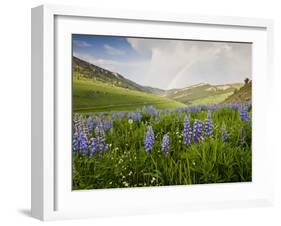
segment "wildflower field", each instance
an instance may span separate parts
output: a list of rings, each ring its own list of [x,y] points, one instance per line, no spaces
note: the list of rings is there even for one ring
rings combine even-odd
[[[92,189],[155,186],[178,185],[235,182],[248,182],[252,180],[251,123],[251,103],[247,102],[243,104],[224,104],[181,107],[169,110],[165,109],[160,110],[151,106],[147,106],[135,111],[104,112],[92,113],[73,113],[73,126],[72,163],[73,190]]]

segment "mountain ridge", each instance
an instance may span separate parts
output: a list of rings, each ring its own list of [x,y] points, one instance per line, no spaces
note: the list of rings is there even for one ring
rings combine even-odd
[[[244,84],[241,88],[237,90],[231,95],[222,102],[224,103],[241,103],[249,101],[251,101],[252,97],[252,81],[248,81],[250,82]]]
[[[122,75],[116,72],[113,72],[88,62],[77,57],[73,56],[72,60],[73,64],[72,65],[74,73],[72,74],[75,75],[79,78],[80,77],[84,77],[89,79],[93,79],[99,81],[109,83],[115,86],[129,89],[134,90],[151,93],[157,93],[162,92],[162,90],[157,88],[147,86],[143,86],[136,83],[126,78]]]
[[[218,103],[223,101],[229,96],[233,94],[237,89],[241,88],[243,84],[242,83],[238,83],[219,85],[212,85],[208,83],[199,83],[201,84],[194,85],[180,89],[172,89],[167,91],[164,95],[164,97],[170,98],[188,105],[193,105],[209,103],[212,104]]]

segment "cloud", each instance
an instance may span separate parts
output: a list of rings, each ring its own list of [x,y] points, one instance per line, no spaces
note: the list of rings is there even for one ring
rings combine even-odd
[[[81,51],[74,51],[74,55],[82,59],[109,70],[123,75],[127,78],[142,85],[151,86],[164,89],[181,88],[199,83],[222,84],[239,82],[243,82],[246,77],[251,78],[252,48],[251,44],[196,41],[171,40],[157,39],[130,38],[126,39],[133,49],[124,51],[121,47],[117,48],[107,44],[103,45],[104,57],[95,55],[93,51],[89,52]],[[125,60],[118,57],[123,54],[130,54],[132,50],[140,57],[132,58]]]
[[[125,54],[125,51],[115,48],[107,44],[105,44],[104,47],[107,53],[107,54],[112,55],[121,55]]]
[[[74,56],[91,63],[97,66],[101,67],[110,71],[119,73],[129,79],[139,84],[148,85],[152,85],[148,83],[145,83],[143,79],[143,75],[148,73],[149,68],[148,67],[150,63],[149,61],[119,61],[106,59],[98,58],[91,54],[89,54],[73,52]]]
[[[116,67],[114,66],[119,64],[119,62],[117,61],[109,60],[98,58],[91,54],[81,53],[73,52],[73,56],[78,57],[78,58],[88,62],[97,66],[104,67],[102,68],[107,69],[115,72],[114,68]]]
[[[84,48],[89,47],[91,47],[93,45],[85,41],[77,40],[74,39],[73,41],[73,45],[76,47]]]
[[[138,53],[148,57],[150,62],[147,66],[150,69],[141,75],[143,84],[149,84],[156,87],[167,89],[184,87],[198,83],[205,82],[213,84],[222,84],[236,82],[241,82],[246,77],[251,77],[251,45],[248,44],[213,42],[189,41],[154,39],[142,39],[128,38],[127,40]]]

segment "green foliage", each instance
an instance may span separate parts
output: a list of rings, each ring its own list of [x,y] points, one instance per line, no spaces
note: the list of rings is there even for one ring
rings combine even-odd
[[[185,104],[190,105],[195,105],[216,104],[220,103],[223,101],[228,97],[234,93],[235,89],[242,87],[243,84],[239,83],[220,85],[211,85],[206,83],[203,83],[195,85],[186,88],[178,89],[167,90],[165,95],[166,97]]]
[[[160,109],[167,108],[172,108],[181,107],[185,106],[185,105],[176,101],[152,94],[124,88],[118,87],[112,84],[105,83],[93,80],[82,78],[79,80],[75,78],[73,80],[73,112],[97,112],[131,110],[135,110],[142,107],[147,105],[151,105],[155,107]],[[108,103],[110,99],[110,105]]]
[[[197,184],[235,182],[244,182],[252,180],[251,124],[241,121],[239,114],[236,110],[228,109],[221,109],[212,113],[212,118],[215,126],[213,135],[198,143],[193,143],[189,145],[183,144],[183,123],[185,114],[178,112],[167,114],[161,114],[156,117],[150,117],[147,115],[143,115],[142,120],[138,122],[129,123],[127,119],[122,119],[114,120],[113,128],[106,132],[106,141],[110,146],[109,151],[102,154],[103,155],[96,154],[92,157],[88,156],[84,157],[76,153],[73,154],[73,190],[86,189],[136,187],[151,186]],[[144,137],[147,125],[152,125],[155,136],[155,141],[151,153],[147,153],[144,148]],[[162,139],[164,134],[168,134],[170,138],[170,147],[168,155],[164,154],[161,149]],[[190,118],[192,124],[195,119],[205,120],[207,115],[207,111],[202,111],[195,113],[190,113]],[[224,124],[229,135],[229,137],[226,142],[221,142],[221,126]]]

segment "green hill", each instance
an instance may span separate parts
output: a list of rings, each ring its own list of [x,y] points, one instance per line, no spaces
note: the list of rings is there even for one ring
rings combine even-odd
[[[160,94],[164,92],[164,90],[159,89],[151,87],[142,86],[130,80],[125,78],[125,77],[118,73],[113,72],[97,66],[73,56],[72,61],[73,72],[73,76],[77,79],[85,78],[110,84],[111,85],[118,87],[126,88],[128,89],[140,91],[149,93]]]
[[[238,98],[237,90],[241,88],[243,84],[239,83],[220,85],[211,85],[206,83],[202,83],[180,89],[163,90],[157,88],[140,85],[130,80],[119,74],[105,69],[92,64],[73,56],[72,60],[73,72],[73,110],[84,112],[88,111],[133,110],[140,108],[146,105],[152,105],[158,108],[171,108],[189,105],[194,105],[215,104],[224,102],[239,101],[239,98],[243,100],[248,98],[246,94],[243,94],[243,89],[238,93],[242,92]],[[236,96],[233,96],[235,91]]]
[[[244,86],[240,88],[240,89],[233,93],[233,94],[223,101],[223,103],[242,103],[248,101],[250,101],[252,98],[252,81],[251,81],[248,83],[244,84]]]
[[[73,112],[93,112],[116,111],[123,111],[140,109],[144,106],[153,106],[159,109],[166,108],[173,108],[186,106],[179,102],[172,100],[156,95],[139,91],[133,90],[127,88],[117,87],[108,83],[83,78],[79,80],[75,78],[73,80]]]
[[[134,110],[141,108],[144,106],[151,105],[157,108],[173,108],[185,106],[184,104],[158,95],[156,94],[161,94],[165,91],[163,90],[151,87],[142,86],[126,78],[121,75],[102,68],[75,57],[73,57],[73,112],[92,112]]]
[[[166,91],[167,92],[163,95],[167,98],[183,103],[187,105],[193,105],[210,104],[214,104],[222,102],[228,97],[233,94],[235,90],[239,89],[243,85],[242,83],[238,83],[221,85],[212,85],[205,83],[201,83],[192,86],[181,89],[174,89]]]

